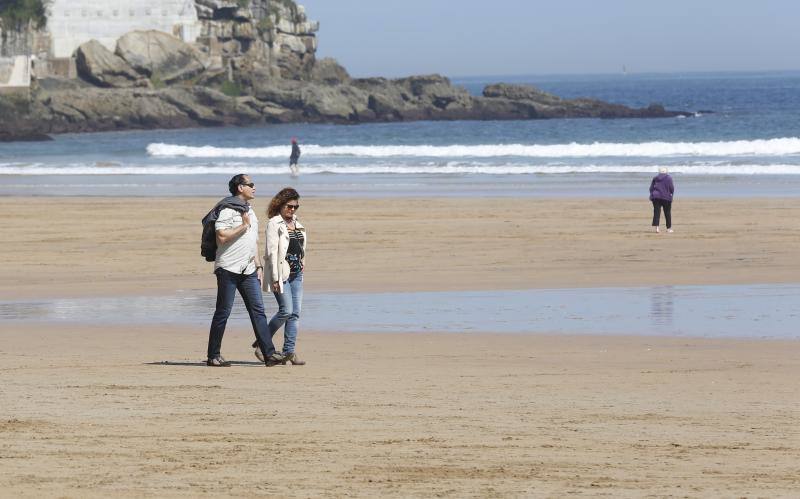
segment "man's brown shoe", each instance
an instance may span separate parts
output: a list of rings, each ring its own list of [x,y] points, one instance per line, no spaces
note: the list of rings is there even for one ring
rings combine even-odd
[[[284,365],[286,361],[283,354],[278,352],[274,352],[274,353],[267,357],[265,361],[266,367],[270,367],[278,365]]]
[[[298,357],[296,353],[292,352],[293,353],[285,354],[285,358],[283,362],[285,364],[290,361],[292,365],[305,365],[306,361],[302,360]]]
[[[216,357],[207,359],[207,366],[214,367],[231,367],[231,362],[227,361],[221,356]]]
[[[256,358],[261,362],[265,362],[265,359],[261,350],[257,345],[254,349],[254,353]]]

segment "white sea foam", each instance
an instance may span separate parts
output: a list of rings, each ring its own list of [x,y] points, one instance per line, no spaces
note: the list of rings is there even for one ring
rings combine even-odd
[[[529,157],[554,158],[621,157],[717,157],[740,156],[783,156],[800,155],[800,138],[795,137],[769,139],[714,142],[656,142],[634,143],[607,143],[597,142],[589,144],[574,143],[542,145],[504,144],[435,146],[431,145],[357,145],[323,146],[312,144],[303,146],[304,157],[352,157],[375,158],[408,157],[457,158]],[[189,146],[173,144],[154,143],[147,146],[147,154],[156,157],[226,158],[288,158],[288,149],[284,146],[275,146],[256,148],[226,148],[210,146]]]
[[[652,174],[658,170],[658,164],[632,165],[557,164],[552,165],[488,164],[477,162],[460,162],[452,161],[442,165],[429,163],[413,165],[403,164],[362,165],[352,164],[304,164],[300,170],[302,176],[320,174],[359,175],[372,174],[419,175],[468,174],[497,175],[565,174]],[[0,175],[32,175],[36,176],[57,175],[190,175],[216,174],[229,175],[241,169],[233,165],[205,166],[120,166],[106,167],[73,165],[61,167],[34,165],[0,165]],[[667,165],[671,173],[689,175],[800,175],[800,164],[735,164],[715,162],[703,164],[679,165]],[[288,167],[249,165],[246,170],[252,175],[289,175]]]

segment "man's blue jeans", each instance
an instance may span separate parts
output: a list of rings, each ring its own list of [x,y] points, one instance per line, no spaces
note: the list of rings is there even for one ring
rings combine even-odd
[[[273,293],[277,301],[279,308],[277,312],[269,322],[269,329],[272,336],[285,324],[283,353],[286,354],[294,353],[298,329],[298,323],[301,310],[303,294],[303,274],[301,272],[283,283],[283,293]]]
[[[272,341],[268,322],[266,318],[261,289],[261,284],[257,276],[257,272],[247,275],[234,273],[218,267],[215,272],[217,279],[217,292],[216,309],[211,323],[208,346],[208,358],[214,358],[220,355],[221,345],[227,322],[232,310],[236,290],[238,290],[246,306],[256,338],[259,347],[266,359],[276,351]]]

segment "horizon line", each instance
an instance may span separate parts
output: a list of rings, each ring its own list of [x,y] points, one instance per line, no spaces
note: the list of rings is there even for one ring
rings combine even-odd
[[[371,78],[382,77],[392,79],[437,74],[455,80],[498,78],[550,77],[602,76],[610,76],[624,78],[628,77],[647,76],[690,75],[729,75],[738,74],[742,75],[785,74],[800,74],[800,68],[796,69],[779,69],[745,70],[728,69],[724,70],[687,70],[665,71],[643,71],[639,72],[628,69],[626,73],[618,72],[544,72],[492,74],[451,75],[441,72],[424,72],[394,76],[378,75],[350,76],[354,78]]]

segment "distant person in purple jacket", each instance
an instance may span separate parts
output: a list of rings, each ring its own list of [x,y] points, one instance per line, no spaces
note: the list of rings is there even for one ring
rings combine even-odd
[[[655,228],[655,232],[660,232],[659,228],[660,220],[660,212],[663,209],[666,222],[667,232],[672,234],[671,211],[671,207],[674,190],[673,178],[669,175],[666,166],[659,169],[659,174],[652,179],[650,187],[650,199],[653,205],[653,217],[652,224]]]

